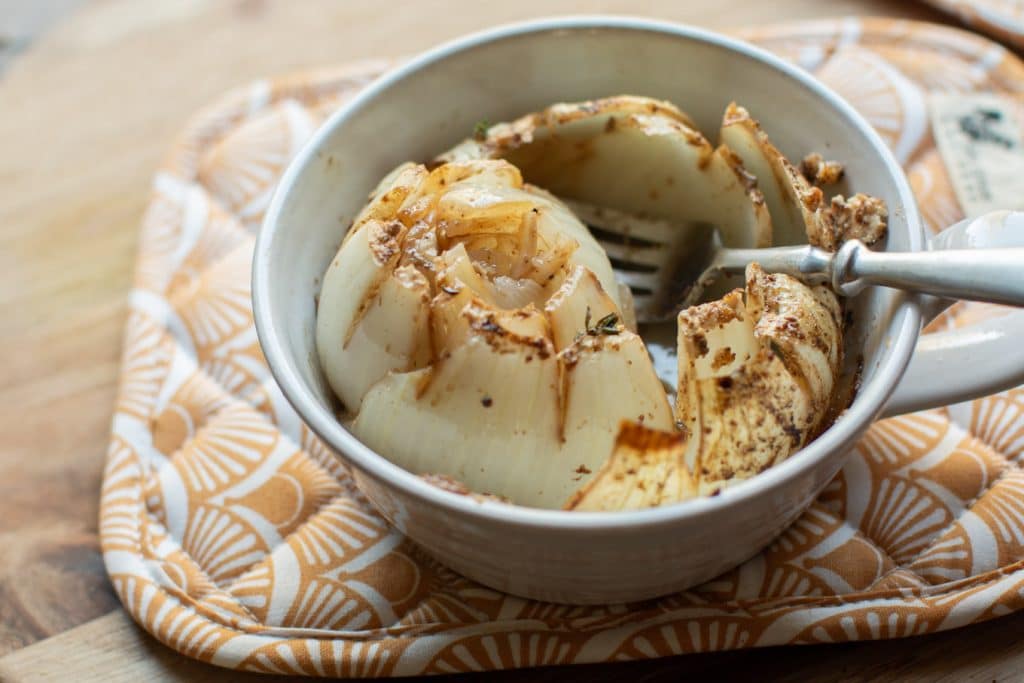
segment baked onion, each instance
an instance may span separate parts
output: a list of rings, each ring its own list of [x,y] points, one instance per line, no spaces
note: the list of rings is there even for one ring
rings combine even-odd
[[[730,104],[715,148],[674,105],[646,98],[623,96],[557,106],[487,128],[425,165],[405,163],[386,176],[355,220],[326,273],[318,305],[316,340],[323,372],[351,419],[352,433],[390,460],[447,488],[535,507],[605,511],[660,506],[714,493],[786,459],[826,427],[843,360],[843,312],[834,292],[749,265],[744,286],[678,316],[678,382],[673,409],[633,320],[630,290],[617,281],[608,254],[562,199],[657,219],[657,244],[684,249],[688,231],[714,224],[726,246],[753,247],[808,242],[831,250],[853,235],[871,243],[885,235],[885,203],[864,195],[826,199],[775,147],[746,109]],[[837,177],[839,167],[820,161],[815,177]]]
[[[639,420],[655,428],[671,430],[674,420],[669,402],[640,337],[622,322],[623,298],[606,255],[581,222],[554,196],[524,183],[518,170],[507,161],[478,159],[446,163],[430,171],[421,166],[405,166],[388,177],[355,222],[324,278],[317,316],[317,348],[328,383],[354,418],[351,429],[360,439],[410,471],[450,476],[477,492],[495,494],[524,505],[557,507],[608,458],[620,420]],[[615,388],[615,401],[607,400],[607,390]]]
[[[787,275],[766,273],[756,264],[749,265],[745,290],[735,290],[718,301],[695,306],[680,313],[678,320],[678,350],[679,376],[676,414],[687,436],[686,464],[696,476],[700,494],[708,494],[752,476],[781,461],[806,444],[827,415],[842,361],[842,316],[836,296],[823,286],[809,287]]]

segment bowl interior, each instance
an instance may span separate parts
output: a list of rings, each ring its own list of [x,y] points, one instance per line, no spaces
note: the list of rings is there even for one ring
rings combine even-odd
[[[735,99],[760,120],[776,145],[793,160],[814,150],[845,163],[850,188],[886,199],[890,212],[889,250],[913,250],[922,248],[922,231],[903,173],[880,148],[880,142],[849,109],[790,68],[763,61],[758,52],[705,32],[665,24],[620,20],[573,20],[510,29],[457,42],[410,63],[373,85],[330,119],[292,165],[281,184],[260,237],[254,268],[257,326],[275,374],[301,415],[338,450],[346,447],[330,437],[343,433],[339,425],[326,434],[317,427],[333,422],[331,396],[319,369],[314,343],[315,303],[321,278],[350,223],[379,179],[403,160],[424,161],[472,133],[476,121],[505,121],[553,103],[621,94],[645,95],[669,100],[690,114],[713,142],[725,107]],[[874,287],[857,298],[852,307],[854,324],[848,337],[851,365],[863,361],[862,385],[856,403],[870,402],[868,420],[878,411],[909,353],[909,347],[893,354],[892,346],[913,313],[892,291]]]

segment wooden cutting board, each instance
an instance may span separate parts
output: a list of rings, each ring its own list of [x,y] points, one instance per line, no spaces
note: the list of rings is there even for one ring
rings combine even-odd
[[[118,369],[118,355],[138,226],[153,171],[175,133],[191,113],[226,89],[264,75],[365,57],[410,54],[449,38],[499,23],[553,13],[602,12],[646,15],[723,29],[789,19],[861,13],[944,21],[944,17],[915,3],[856,0],[704,0],[494,1],[420,0],[399,5],[370,0],[233,0],[172,0],[140,3],[132,0],[94,0],[55,28],[0,76],[0,389],[0,656],[0,680],[237,680],[241,677],[181,658],[143,634],[124,616],[107,582],[97,547],[96,506]],[[1024,648],[1012,634],[1024,632],[1024,615],[917,640],[695,656],[631,664],[500,674],[497,680],[617,680],[628,677],[741,676],[803,680],[817,676],[882,677],[895,680],[979,677],[986,681],[1010,676],[1024,661]]]

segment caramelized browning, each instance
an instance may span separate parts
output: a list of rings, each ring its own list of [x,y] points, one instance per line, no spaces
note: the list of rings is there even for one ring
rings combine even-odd
[[[821,154],[814,152],[805,156],[801,162],[800,170],[807,181],[815,185],[829,185],[837,183],[843,176],[845,171],[844,166],[839,162],[824,159]]]

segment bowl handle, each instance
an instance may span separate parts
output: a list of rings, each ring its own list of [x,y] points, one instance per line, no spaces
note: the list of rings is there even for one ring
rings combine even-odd
[[[957,328],[920,336],[909,366],[882,413],[886,417],[961,402],[1005,390],[1024,383],[1024,309]],[[1024,212],[998,211],[957,223],[932,238],[929,243],[929,249],[1004,248],[1024,247]],[[954,300],[922,295],[916,297],[926,323],[937,316],[952,304]],[[1024,278],[1024,262],[1014,276]]]

